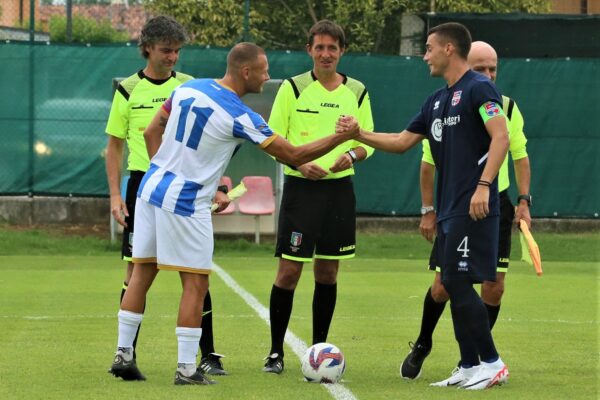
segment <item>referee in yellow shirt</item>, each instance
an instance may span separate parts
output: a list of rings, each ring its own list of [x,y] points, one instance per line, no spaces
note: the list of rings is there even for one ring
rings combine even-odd
[[[373,149],[354,141],[348,141],[317,160],[300,166],[296,169],[285,166],[285,180],[279,219],[276,255],[279,259],[279,266],[270,299],[271,348],[262,371],[278,374],[283,373],[284,338],[291,314],[294,294],[304,263],[314,261],[315,288],[313,298],[313,343],[326,341],[336,302],[337,290],[336,282],[340,260],[355,257],[355,198],[351,177],[354,173],[354,164],[372,155]],[[270,115],[269,126],[296,146],[311,142],[334,132],[336,122],[341,115],[354,115],[364,129],[374,129],[369,97],[365,86],[360,82],[336,71],[346,46],[344,33],[341,27],[327,19],[318,22],[310,29],[306,48],[314,63],[312,70],[285,80],[278,92]]]

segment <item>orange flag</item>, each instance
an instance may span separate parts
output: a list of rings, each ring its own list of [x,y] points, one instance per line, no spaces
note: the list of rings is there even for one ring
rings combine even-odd
[[[520,220],[519,224],[520,234],[520,238],[522,253],[522,259],[531,265],[533,265],[538,276],[541,276],[543,273],[540,253],[539,248],[530,231],[527,224],[524,220]]]

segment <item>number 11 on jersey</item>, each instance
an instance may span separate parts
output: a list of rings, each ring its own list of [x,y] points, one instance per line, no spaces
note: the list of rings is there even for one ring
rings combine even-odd
[[[208,107],[191,107],[194,101],[194,98],[190,98],[179,101],[179,104],[181,111],[179,116],[175,140],[179,142],[183,143],[183,139],[186,132],[186,122],[190,109],[195,115],[194,123],[193,123],[190,134],[186,143],[186,146],[192,149],[197,150],[204,128],[208,120],[214,111],[214,110]]]

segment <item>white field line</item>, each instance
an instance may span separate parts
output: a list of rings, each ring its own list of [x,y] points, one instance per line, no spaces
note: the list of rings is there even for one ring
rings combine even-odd
[[[217,264],[213,263],[213,270],[224,282],[228,286],[244,300],[258,315],[268,326],[270,323],[269,310],[264,306],[251,294],[242,287],[225,271]],[[326,384],[322,386],[328,390],[334,399],[345,400],[358,400],[352,392],[341,384]],[[292,349],[299,359],[301,358],[307,349],[307,344],[288,329],[285,337],[285,341]]]

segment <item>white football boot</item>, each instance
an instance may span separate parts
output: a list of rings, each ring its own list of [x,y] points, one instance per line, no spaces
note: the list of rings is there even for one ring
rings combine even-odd
[[[500,358],[495,363],[488,363],[482,362],[480,367],[475,375],[470,378],[467,382],[462,385],[462,389],[473,390],[480,390],[490,388],[497,385],[501,385],[508,382],[509,372],[507,367]]]
[[[475,366],[470,368],[457,367],[452,371],[452,375],[448,378],[442,381],[431,383],[430,386],[443,387],[461,387],[475,375],[480,368],[480,366]]]

